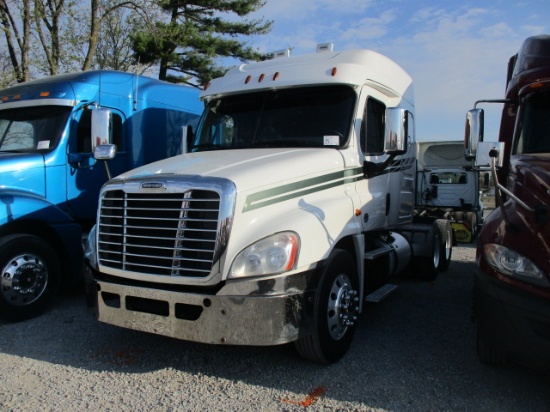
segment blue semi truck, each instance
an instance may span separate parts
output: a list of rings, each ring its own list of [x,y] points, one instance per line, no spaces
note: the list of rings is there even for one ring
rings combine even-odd
[[[128,73],[113,71],[88,71],[51,77],[25,83],[0,91],[0,318],[9,321],[19,321],[36,316],[45,310],[61,286],[75,284],[81,274],[83,258],[82,237],[95,222],[99,190],[108,178],[108,174],[116,175],[139,166],[181,153],[185,132],[197,122],[204,105],[198,101],[198,90]],[[97,125],[108,126],[111,143],[116,144],[117,154],[107,167],[93,158],[92,149],[98,144],[92,134]],[[108,122],[97,121],[99,111],[107,115]]]

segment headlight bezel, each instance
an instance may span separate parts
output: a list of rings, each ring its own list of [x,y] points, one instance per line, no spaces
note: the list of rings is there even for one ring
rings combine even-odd
[[[550,287],[550,282],[546,274],[535,264],[528,258],[514,250],[499,244],[489,243],[483,246],[485,259],[489,266],[497,272],[506,276],[535,286]]]
[[[90,265],[93,269],[98,270],[98,264],[96,242],[97,229],[97,225],[93,225],[93,226],[87,236],[87,241],[86,241],[84,254]]]
[[[228,279],[239,279],[251,277],[275,275],[293,270],[295,268],[298,258],[300,246],[300,237],[296,232],[290,231],[285,231],[276,233],[261,239],[246,247],[237,254],[232,263],[228,275]]]

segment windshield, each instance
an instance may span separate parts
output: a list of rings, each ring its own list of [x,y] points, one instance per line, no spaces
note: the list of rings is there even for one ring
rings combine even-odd
[[[518,129],[519,133],[516,149],[516,154],[550,153],[550,92],[543,92],[532,95],[526,99],[522,111],[521,122]]]
[[[222,97],[209,102],[201,120],[195,137],[189,149],[194,152],[198,151],[237,148],[274,147],[338,147],[345,144],[349,134],[356,97],[354,90],[348,86],[333,86],[311,87],[273,90]]]
[[[41,106],[39,107],[26,107],[4,110],[0,110],[0,151],[32,152],[41,151],[47,151],[54,148],[59,140],[66,124],[69,115],[71,111],[71,107],[61,106]]]

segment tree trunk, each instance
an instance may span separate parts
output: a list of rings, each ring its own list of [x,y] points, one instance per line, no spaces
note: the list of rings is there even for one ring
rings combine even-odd
[[[100,14],[102,11],[99,5],[99,0],[90,0],[91,8],[91,17],[90,34],[88,44],[88,50],[81,70],[90,70],[92,65],[93,60],[95,55],[98,42],[100,26],[101,24],[101,18]]]

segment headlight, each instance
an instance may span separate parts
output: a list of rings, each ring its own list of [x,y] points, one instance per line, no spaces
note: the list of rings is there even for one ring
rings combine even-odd
[[[246,248],[238,254],[233,263],[229,274],[229,278],[239,278],[253,276],[267,275],[281,273],[290,270],[294,267],[297,258],[299,247],[299,238],[297,234],[293,232],[282,232],[263,239]]]
[[[89,262],[92,267],[97,270],[98,269],[97,258],[96,244],[95,240],[97,227],[95,224],[90,231],[88,235],[86,244],[85,249],[85,257]]]
[[[484,247],[485,256],[489,265],[498,272],[511,277],[531,284],[543,286],[550,286],[550,283],[544,272],[543,272],[532,262],[527,258],[520,254],[510,249],[498,244],[486,244]]]

